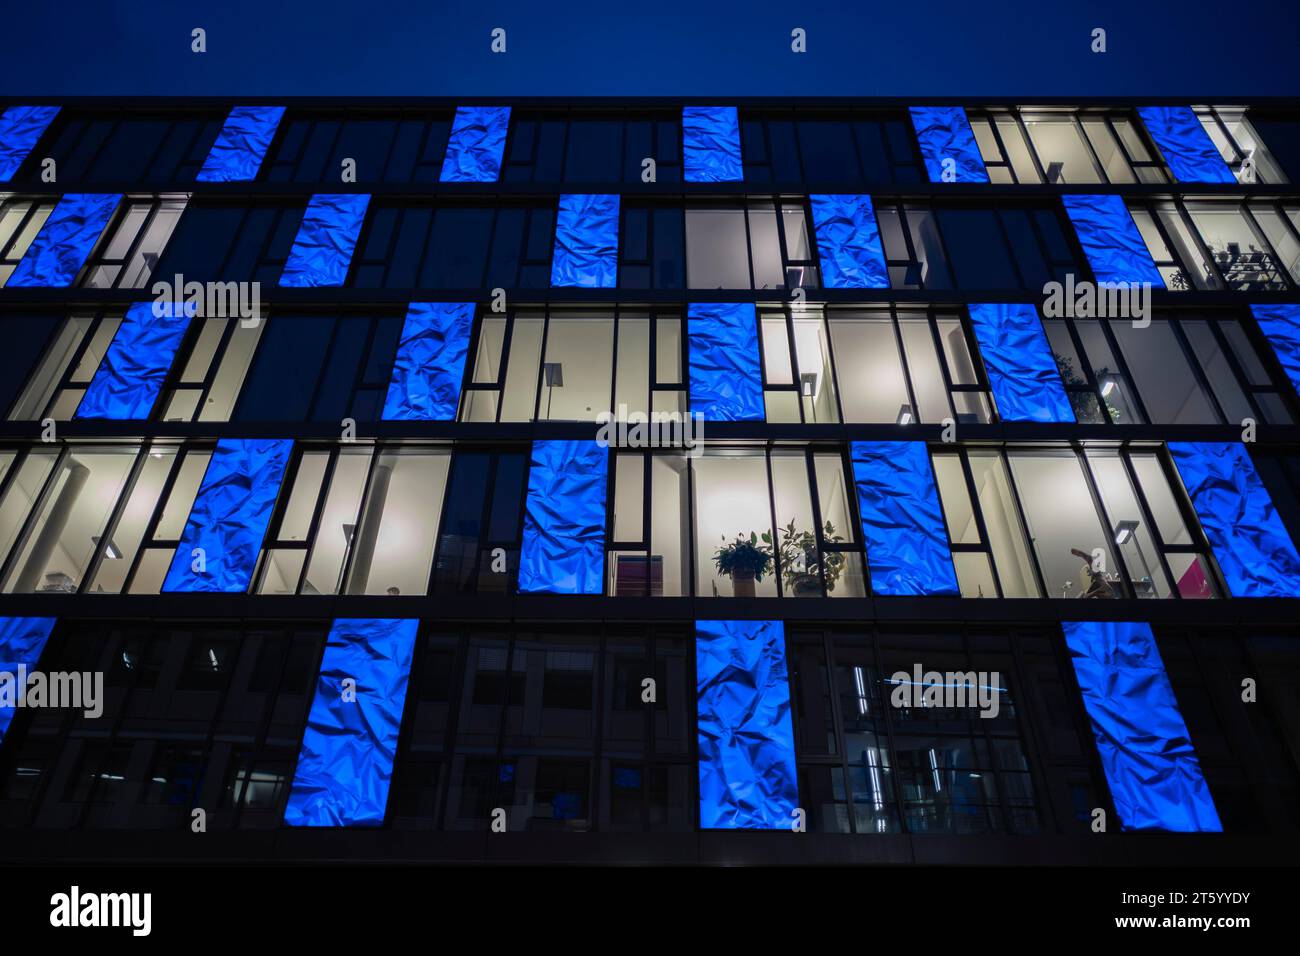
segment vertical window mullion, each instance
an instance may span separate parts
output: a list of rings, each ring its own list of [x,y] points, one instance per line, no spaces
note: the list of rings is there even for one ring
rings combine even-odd
[[[1167,546],[1157,522],[1155,521],[1143,487],[1132,464],[1128,446],[1119,449],[1118,456],[1139,507],[1142,519],[1151,534],[1152,539],[1156,545],[1157,557],[1162,571],[1170,585],[1173,595],[1177,598],[1183,597],[1178,590],[1177,580],[1168,563],[1166,551]]]

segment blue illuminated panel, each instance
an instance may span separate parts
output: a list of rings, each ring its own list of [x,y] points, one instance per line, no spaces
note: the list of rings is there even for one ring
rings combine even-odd
[[[958,107],[910,107],[910,113],[930,181],[936,183],[945,181],[986,183],[990,180],[964,108]],[[951,160],[953,164],[952,178],[944,179],[944,160]]]
[[[0,182],[8,182],[19,169],[59,111],[59,107],[47,106],[10,106],[0,116]]]
[[[310,711],[284,819],[287,825],[317,827],[381,826],[384,820],[418,624],[416,619],[336,619],[327,641],[315,695]]]
[[[1232,597],[1300,597],[1300,555],[1282,523],[1244,445],[1236,442],[1169,442],[1168,447],[1230,591]]]
[[[1153,636],[1148,624],[1120,622],[1064,622],[1062,626],[1116,812],[1124,830],[1156,830],[1186,832],[1220,832],[1222,827]]]
[[[241,106],[232,108],[197,177],[199,182],[220,182],[251,181],[255,179],[285,111],[285,107],[269,106]]]
[[[1003,421],[1074,422],[1075,418],[1047,338],[1035,307],[1027,304],[980,303],[969,306],[973,326],[995,399],[999,415]]]
[[[688,317],[690,410],[710,421],[764,421],[765,415],[755,306],[751,303],[693,303],[688,306]]]
[[[810,199],[820,260],[822,284],[827,288],[889,288],[888,272],[873,204],[869,195],[810,195]]]
[[[471,107],[457,107],[440,176],[440,182],[496,182],[499,177],[511,112],[510,107],[475,106]]]
[[[595,441],[581,440],[534,441],[527,495],[518,584],[519,591],[565,594],[601,594],[603,589],[607,472],[608,468],[607,449]]]
[[[406,317],[382,416],[382,420],[430,421],[451,421],[456,417],[475,306],[471,303],[423,303],[410,303]]]
[[[50,617],[0,617],[0,673],[12,675],[10,688],[15,694],[21,683],[19,676],[19,667],[25,668],[28,672],[36,667],[56,620]],[[15,715],[16,707],[0,704],[0,742],[4,736]]]
[[[1122,197],[1117,195],[1069,195],[1061,197],[1097,280],[1107,282],[1146,282],[1157,288],[1164,288],[1164,282]]]
[[[851,460],[873,591],[877,595],[957,595],[959,590],[933,472],[925,442],[920,441],[851,442]]]
[[[744,180],[737,107],[684,107],[682,115],[683,145],[686,182],[738,182]]]
[[[620,197],[616,194],[565,194],[560,197],[557,217],[551,285],[557,287],[616,288]]]
[[[121,198],[121,194],[67,194],[60,199],[7,282],[7,287],[67,287],[71,285],[114,214]]]
[[[1300,393],[1300,305],[1288,304],[1252,305],[1251,310],[1257,322],[1267,338],[1297,393]]]
[[[370,196],[366,194],[317,194],[312,197],[302,220],[279,283],[283,287],[336,287],[344,284],[366,212]]]
[[[162,588],[163,592],[205,592],[242,593],[247,591],[292,447],[291,439],[221,439],[213,453]],[[195,549],[201,549],[201,556],[194,556]]]
[[[177,308],[172,302],[132,304],[118,328],[75,414],[78,419],[147,420],[160,393],[165,379],[190,323],[185,307]]]
[[[1138,107],[1138,112],[1177,181],[1207,183],[1237,183],[1235,178],[1192,109],[1186,106],[1163,106],[1159,107]]]
[[[700,825],[702,829],[791,829],[799,800],[783,624],[779,621],[696,621],[697,721],[700,797]]]

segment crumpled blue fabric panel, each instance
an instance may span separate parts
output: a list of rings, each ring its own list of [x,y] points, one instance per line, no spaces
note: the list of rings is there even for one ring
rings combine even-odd
[[[334,827],[383,825],[419,621],[415,619],[335,619],[327,641],[313,703],[310,710],[284,820],[290,826]]]
[[[19,169],[59,111],[58,106],[10,106],[0,116],[0,182],[9,182]]]
[[[1300,395],[1300,305],[1291,304],[1251,305],[1251,312],[1270,343],[1279,361],[1296,391]]]
[[[1300,557],[1244,445],[1238,442],[1168,442],[1169,449],[1233,598],[1261,597],[1300,597]]]
[[[1075,418],[1048,340],[1035,307],[1029,304],[977,303],[969,306],[973,326],[1000,416],[1003,421],[1074,422]]]
[[[317,194],[312,197],[302,220],[279,283],[281,287],[338,287],[344,284],[365,216],[370,198],[369,194]]]
[[[827,288],[890,288],[888,272],[878,225],[870,196],[849,194],[833,195],[809,195],[821,267],[821,284]]]
[[[943,182],[943,163],[946,158],[954,161],[954,182],[989,183],[989,177],[964,107],[931,107],[910,107],[910,113],[930,182],[934,183]]]
[[[1163,280],[1123,198],[1117,195],[1066,195],[1061,198],[1098,281],[1117,282],[1147,282],[1156,288],[1164,288]]]
[[[593,440],[549,440],[534,442],[528,484],[518,583],[520,593],[603,594],[606,519],[607,449]]]
[[[449,138],[440,177],[440,182],[495,182],[499,179],[511,112],[511,107],[473,106],[457,108]]]
[[[876,595],[958,595],[959,589],[933,470],[924,441],[851,442],[851,461],[865,543],[872,590]]]
[[[255,180],[286,108],[277,106],[238,106],[232,108],[207,157],[196,178],[200,182],[230,182]]]
[[[1124,830],[1157,830],[1181,832],[1222,832],[1222,827],[1149,625],[1135,622],[1063,622],[1062,626],[1116,812]]]
[[[1160,106],[1156,107],[1138,107],[1137,111],[1177,181],[1207,183],[1237,183],[1235,178],[1193,110],[1187,106]]]
[[[73,283],[86,260],[110,221],[121,199],[121,194],[87,194],[65,194],[52,211],[7,282],[7,287],[68,287]]]
[[[293,445],[290,439],[221,439],[212,455],[163,585],[162,592],[203,592],[242,593],[247,591]],[[194,549],[203,549],[204,571],[194,571]]]
[[[700,820],[701,829],[790,829],[799,803],[795,749],[790,706],[790,691],[782,621],[714,621],[696,621],[697,708]]]
[[[616,194],[562,194],[559,199],[551,281],[553,287],[614,288],[617,284],[618,240],[620,196]]]
[[[744,178],[737,107],[720,106],[709,107],[683,106],[682,117],[684,173],[686,182],[741,182]]]
[[[688,308],[689,381],[690,411],[712,421],[763,421],[765,417],[756,311],[753,303],[691,303]]]
[[[0,672],[11,674],[17,680],[18,669],[20,665],[31,671],[36,667],[56,620],[51,617],[0,617]],[[15,716],[16,707],[0,705],[0,742]]]
[[[428,421],[450,421],[456,418],[475,307],[474,303],[444,303],[425,302],[409,304],[381,420]]]
[[[139,420],[148,419],[190,323],[187,307],[178,308],[171,302],[133,303],[127,311],[81,401],[74,417],[80,419]]]

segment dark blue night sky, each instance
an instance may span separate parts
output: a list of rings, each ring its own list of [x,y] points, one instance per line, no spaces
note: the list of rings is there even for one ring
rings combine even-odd
[[[42,1],[7,4],[5,54],[0,59],[0,96],[132,95],[733,96],[1208,96],[1225,103],[1234,97],[1295,96],[1300,90],[1296,49],[1300,12],[1297,0],[1252,0],[1247,4],[1110,0],[1106,2],[897,0],[887,3],[831,3],[803,0],[709,3],[698,0],[543,2],[328,0],[228,0],[198,4],[169,0],[100,0],[78,3]],[[489,31],[497,26],[507,29],[507,54],[489,53]],[[208,53],[190,53],[190,30],[199,25],[208,31]],[[1090,32],[1097,25],[1108,30],[1108,53],[1089,52]],[[790,53],[790,30],[798,26],[808,31],[808,53]]]

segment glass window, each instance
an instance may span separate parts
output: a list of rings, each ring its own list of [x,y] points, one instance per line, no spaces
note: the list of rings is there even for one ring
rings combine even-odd
[[[1019,508],[1003,458],[997,451],[970,449],[969,459],[973,482],[986,529],[1003,597],[1040,597],[1041,593],[1029,551],[1029,541],[1019,516]]]
[[[614,349],[614,318],[610,316],[588,316],[551,314],[548,318],[538,417],[543,420],[594,421],[601,413],[609,411]],[[648,355],[642,353],[642,365],[648,361]],[[620,354],[620,365],[625,357]]]
[[[1118,342],[1131,374],[1136,383],[1148,416],[1152,422],[1164,424],[1203,423],[1217,423],[1221,419],[1197,378],[1170,323],[1163,321],[1154,321],[1148,326],[1140,328],[1127,321],[1111,321],[1109,325]],[[1106,396],[1109,401],[1113,392]]]
[[[1170,598],[1171,587],[1159,562],[1159,551],[1142,511],[1119,452],[1113,449],[1088,449],[1087,459],[1110,524],[1113,543],[1120,553],[1128,570],[1135,596],[1139,598]]]
[[[706,596],[865,596],[866,590],[862,551],[841,452],[779,447],[768,452],[743,448],[711,448],[696,458],[674,453],[621,453],[614,456],[611,486],[613,520],[608,542],[607,593],[617,596],[701,595]]]
[[[107,242],[88,262],[88,269],[81,285],[91,288],[145,288],[186,206],[189,197],[183,195],[170,195],[148,200],[129,198],[109,232]]]
[[[1116,572],[1110,537],[1101,525],[1088,483],[1074,451],[1014,451],[1008,455],[1031,539],[1050,597],[1113,598],[1122,596],[1120,577]]]
[[[71,315],[63,322],[39,364],[32,373],[22,394],[10,413],[10,420],[42,420],[53,405],[75,410],[84,391],[84,385],[66,398],[54,399],[67,377],[74,360],[91,351],[87,338],[100,319],[92,314]],[[97,360],[90,357],[81,358],[79,366],[94,361],[96,368],[102,359],[102,350]],[[110,322],[110,339],[117,326]],[[81,378],[82,383],[88,383],[89,378]],[[63,417],[71,418],[71,411]]]
[[[695,516],[697,593],[703,596],[775,596],[777,592],[772,544],[771,509],[765,456],[761,453],[737,450],[727,453],[708,454],[692,463]]]
[[[178,447],[154,443],[148,450],[121,514],[104,547],[100,563],[88,590],[92,592],[120,593],[125,587],[129,573],[143,544],[146,531],[162,496],[163,489],[178,457]]]
[[[368,448],[339,448],[326,491],[302,589],[303,594],[341,594],[347,559],[355,544],[358,514],[373,453]]]
[[[45,482],[41,501],[35,501],[35,490],[14,482],[10,495],[31,496],[37,507],[21,550],[11,556],[4,591],[23,593],[37,591],[76,592],[103,536],[106,524],[138,453],[137,447],[73,447],[59,461]],[[109,549],[116,550],[110,541]]]
[[[828,319],[834,350],[845,420],[849,422],[898,422],[905,412],[910,411],[911,403],[893,321],[887,316],[849,316],[833,313]]]
[[[1229,289],[1240,291],[1285,290],[1289,285],[1282,266],[1263,237],[1255,228],[1242,208],[1219,203],[1187,202],[1186,209]]]
[[[4,286],[55,207],[56,200],[33,200],[16,198],[9,194],[0,193],[0,287]]]
[[[449,450],[405,448],[382,451],[377,457],[370,476],[364,507],[356,529],[348,576],[347,594],[426,594],[443,495],[451,457]]]
[[[751,289],[815,288],[819,286],[819,274],[811,249],[805,208],[799,205],[752,201],[743,208],[713,207],[694,207],[685,209],[685,226],[687,261],[687,287],[695,289]]]
[[[711,208],[697,208],[686,210],[687,284],[689,288],[747,289],[752,287],[749,268],[744,209]]]
[[[1049,183],[1098,183],[1103,181],[1080,129],[1073,116],[1057,116],[1034,114],[1025,114],[1024,119],[1025,128],[1042,165]]]
[[[167,421],[229,421],[253,357],[267,323],[264,317],[246,321],[232,318],[207,317],[192,323],[175,365],[180,371],[164,394],[162,420]]]
[[[692,562],[690,558],[690,484],[687,458],[680,455],[652,455],[650,459],[650,480],[652,508],[650,514],[650,552],[647,565],[641,572],[642,577],[648,578],[650,595],[678,596],[691,594]],[[635,567],[627,569],[635,575]],[[657,586],[656,578],[663,582]],[[635,576],[632,587],[635,591]]]
[[[974,362],[965,323],[958,314],[941,310],[923,311],[900,309],[892,317],[885,313],[829,313],[830,335],[834,347],[840,395],[846,421],[909,424],[916,422],[940,423],[948,419],[964,423],[986,423],[992,420],[992,406],[982,374]],[[900,361],[899,342],[907,363]]]
[[[1252,200],[1249,206],[1250,212],[1277,254],[1278,259],[1293,281],[1300,283],[1300,207],[1288,205],[1284,206]]]

